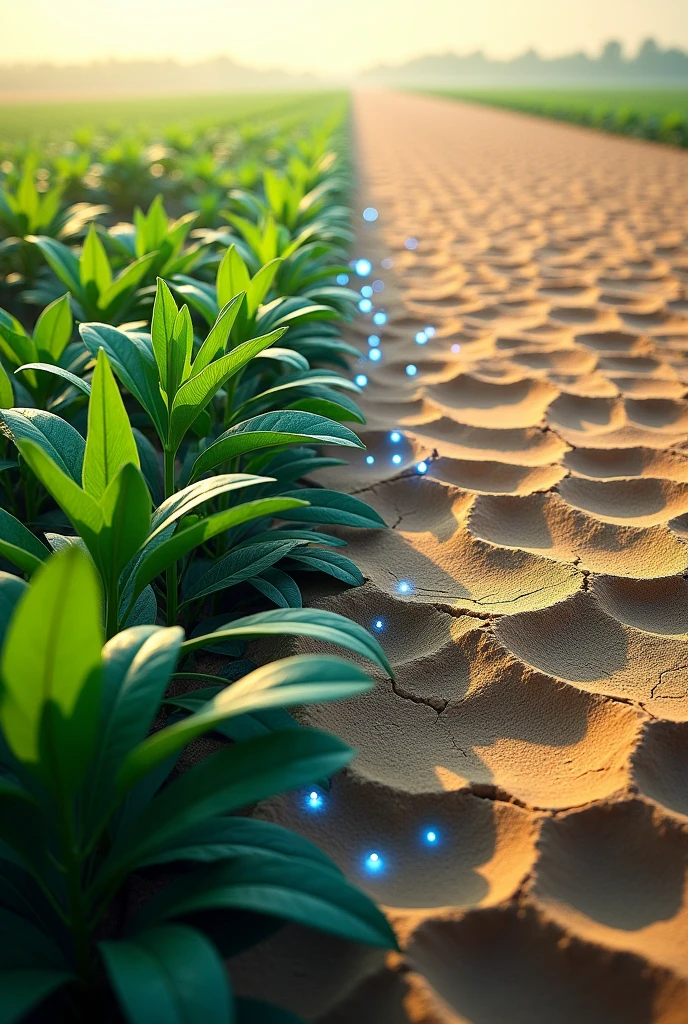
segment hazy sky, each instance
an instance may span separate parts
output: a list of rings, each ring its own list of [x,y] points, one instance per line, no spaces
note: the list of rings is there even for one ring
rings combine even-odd
[[[96,58],[175,57],[190,61],[224,53],[255,67],[279,66],[296,71],[345,74],[376,63],[401,61],[423,53],[483,49],[493,56],[510,56],[532,45],[549,55],[580,49],[594,51],[608,38],[617,37],[632,49],[647,35],[688,48],[688,0],[0,0],[0,62],[33,61],[85,62]]]

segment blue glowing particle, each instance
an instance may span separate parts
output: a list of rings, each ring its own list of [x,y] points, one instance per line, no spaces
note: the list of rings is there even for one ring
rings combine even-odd
[[[426,326],[424,330],[424,331],[428,338],[432,338],[436,333],[436,329],[432,326]]]
[[[368,465],[372,465],[375,463],[375,459],[373,455],[368,455],[365,460]]]
[[[368,338],[368,344],[372,347],[376,347],[380,345],[380,336],[372,334]]]
[[[376,362],[380,360],[382,356],[381,350],[377,347],[369,349],[368,353],[369,357],[372,361]]]
[[[373,319],[374,324],[379,326],[385,324],[387,321],[387,316],[383,311],[379,311],[374,314]]]
[[[401,439],[402,436],[400,432],[395,430],[390,433],[390,440],[394,443],[398,443]]]
[[[371,286],[367,285],[361,288],[360,293],[364,298],[371,298],[373,294],[373,290]]]
[[[375,280],[372,286],[375,293],[384,291],[384,283],[380,280]]]
[[[394,465],[398,465],[401,464],[402,460],[402,456],[400,454],[396,454],[394,455],[393,455],[391,460]]]
[[[425,475],[428,471],[428,465],[426,461],[420,461],[416,466],[417,472],[421,475]]]
[[[417,249],[419,243],[417,238],[413,237],[410,237],[405,240],[405,246],[407,250],[413,250]]]
[[[377,220],[379,215],[377,209],[371,207],[367,207],[362,214],[363,219],[368,222],[373,222]]]
[[[382,259],[381,263],[381,267],[386,270],[392,269],[393,265],[393,260],[388,257]]]
[[[417,373],[417,367],[413,364],[408,364],[405,369],[406,374],[411,377],[415,376]]]
[[[354,269],[357,275],[361,277],[366,277],[372,272],[372,263],[367,259],[362,258],[355,260]]]
[[[377,619],[374,623],[374,628],[377,630],[381,630],[383,629],[384,623],[382,619]]]
[[[337,284],[341,286],[345,286],[349,281],[349,275],[343,273],[337,274],[336,280]]]
[[[308,809],[314,810],[318,810],[322,808],[324,801],[320,792],[314,789],[309,792],[306,798],[306,805]]]
[[[451,347],[451,351],[454,353],[459,353],[462,347],[458,344],[453,344]]]
[[[431,845],[437,843],[438,839],[438,832],[434,829],[428,829],[425,833],[424,837],[426,842]]]
[[[356,385],[361,388],[365,387],[368,383],[368,379],[366,375],[362,374],[358,374],[354,380]]]
[[[407,581],[400,581],[397,585],[397,591],[402,594],[409,594],[413,592],[413,588],[411,583]]]
[[[364,862],[367,870],[372,873],[378,873],[383,867],[383,860],[380,854],[376,852],[372,852],[367,855]]]
[[[368,313],[372,311],[373,306],[372,301],[368,298],[362,298],[358,303],[358,308],[360,312],[364,313]]]
[[[428,340],[428,336],[426,332],[422,331],[416,333],[415,338],[415,342],[419,345],[425,345]]]

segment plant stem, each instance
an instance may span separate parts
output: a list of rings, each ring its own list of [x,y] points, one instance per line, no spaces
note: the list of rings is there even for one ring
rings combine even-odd
[[[166,569],[166,591],[167,607],[166,614],[168,627],[176,625],[178,614],[178,568],[176,560]],[[175,451],[164,449],[164,479],[165,499],[171,497],[175,490]]]

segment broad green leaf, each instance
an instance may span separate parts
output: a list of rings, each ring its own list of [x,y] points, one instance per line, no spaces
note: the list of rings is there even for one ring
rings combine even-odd
[[[297,704],[336,700],[368,690],[372,687],[372,682],[361,669],[349,662],[330,656],[296,656],[256,669],[223,691],[202,711],[155,733],[129,754],[120,771],[120,787],[126,789],[143,774],[197,737],[203,735],[226,718],[264,708],[293,706]],[[325,772],[312,775],[315,779],[329,773]],[[212,813],[228,813],[219,810]]]
[[[160,380],[165,384],[168,376],[169,346],[171,342],[173,330],[178,312],[178,308],[170,290],[164,280],[157,278],[157,287],[152,316],[151,329],[152,344],[156,362],[159,369]]]
[[[3,643],[8,624],[19,600],[27,588],[26,582],[12,574],[0,571],[0,647]]]
[[[100,500],[123,466],[129,463],[138,468],[140,464],[137,447],[119,389],[113,374],[105,351],[101,349],[98,354],[92,385],[88,416],[88,429],[83,468],[83,486],[85,491],[96,499]]]
[[[40,448],[32,440],[20,440],[18,446],[22,455],[30,467],[68,517],[87,545],[92,555],[97,551],[97,536],[103,525],[102,513],[96,501],[80,487]]]
[[[105,941],[99,947],[109,977],[129,1024],[234,1024],[234,1015],[229,980],[223,960],[211,942],[198,931],[184,925],[172,924],[142,932],[127,941]]]
[[[272,284],[276,274],[283,261],[279,258],[270,261],[264,265],[252,279],[246,291],[246,298],[249,316],[252,317],[264,300]]]
[[[193,582],[183,593],[182,605],[236,585],[245,580],[257,575],[289,554],[292,549],[298,545],[298,541],[281,541],[277,536],[275,540],[229,551],[227,554],[213,562],[210,568]]]
[[[213,817],[232,813],[275,794],[312,783],[314,778],[328,777],[350,761],[353,751],[337,737],[312,729],[292,729],[259,737],[233,746],[224,747],[195,764],[161,791],[132,824],[129,830],[119,834],[104,869],[121,870],[145,861],[177,837]],[[120,771],[120,791],[126,791],[168,755],[160,757],[163,747],[151,748],[147,741],[129,754]],[[169,750],[180,749],[187,741],[180,736],[180,745],[169,744]]]
[[[257,353],[270,346],[281,336],[282,332],[278,331],[246,342],[238,346],[229,353],[215,360],[184,383],[175,396],[170,419],[170,448],[176,450],[199,411],[204,408],[224,383],[246,365]]]
[[[192,469],[192,479],[197,478],[230,458],[266,447],[313,442],[360,448],[364,447],[356,435],[348,428],[334,421],[311,413],[285,410],[269,412],[244,421],[226,431],[196,459]]]
[[[82,781],[96,742],[93,723],[98,713],[101,688],[102,609],[100,588],[93,566],[78,547],[72,546],[53,556],[35,575],[31,586],[21,599],[9,627],[1,656],[0,715],[4,736],[17,759],[30,768],[52,789],[63,794],[73,793]]]
[[[112,282],[112,272],[106,251],[93,223],[91,222],[83,248],[79,263],[81,285],[85,288],[90,284],[95,285],[96,295],[105,292]]]
[[[206,867],[176,880],[154,896],[139,913],[137,920],[143,924],[163,922],[167,919],[210,909],[234,909],[272,916],[367,945],[396,949],[397,945],[393,930],[382,913],[371,900],[328,866],[268,853],[249,855]]]
[[[99,297],[98,308],[106,312],[115,305],[118,299],[124,299],[127,292],[133,292],[143,278],[156,257],[157,253],[150,253],[138,259],[120,272],[110,285]]]
[[[201,504],[229,492],[272,482],[272,477],[243,474],[224,474],[191,484],[170,496],[156,509],[152,518],[151,531],[147,543],[175,522]]]
[[[112,580],[117,578],[142,545],[148,535],[151,518],[151,498],[144,478],[140,470],[131,463],[126,463],[110,484],[101,499],[103,526],[98,539],[101,566],[106,572],[106,578]]]
[[[72,979],[68,972],[51,969],[35,969],[0,971],[0,1024],[20,1024],[31,1010],[38,1006],[54,992]]]
[[[338,552],[313,548],[301,549],[290,553],[290,561],[296,563],[294,568],[310,571],[319,571],[330,575],[351,586],[362,586],[365,578],[355,564],[349,559]]]
[[[354,496],[321,488],[305,488],[286,493],[290,496],[300,496],[310,502],[308,507],[296,510],[293,514],[282,514],[278,518],[287,518],[294,521],[344,525],[372,529],[383,529],[387,527],[381,516],[367,504]]]
[[[245,264],[234,244],[226,252],[217,271],[216,286],[218,305],[222,308],[240,293],[246,293],[250,284],[250,276]]]
[[[280,607],[302,607],[302,598],[301,593],[296,583],[288,574],[273,566],[263,571],[260,576],[252,577],[250,581],[251,585],[276,605]]]
[[[79,260],[70,248],[57,240],[49,237],[29,235],[26,240],[37,246],[56,275],[74,296],[80,298],[82,294]]]
[[[59,359],[70,340],[73,328],[73,320],[69,300],[69,294],[65,294],[48,305],[39,316],[33,335],[33,339],[40,357],[54,361]]]
[[[295,609],[273,610],[240,618],[212,632],[185,641],[182,646],[183,653],[187,654],[226,639],[250,639],[269,635],[304,636],[342,646],[371,660],[393,677],[391,666],[377,640],[362,626],[338,614],[320,609]]]
[[[3,366],[0,363],[0,408],[6,409],[11,408],[14,404],[14,395],[11,381]]]
[[[69,423],[55,414],[32,408],[17,408],[10,410],[3,410],[1,416],[6,428],[16,445],[20,448],[23,441],[31,441],[44,451],[47,456],[67,475],[77,484],[81,484],[85,442],[81,434]]]
[[[214,324],[194,360],[191,373],[195,376],[211,362],[224,350],[242,301],[242,295],[238,295],[222,308]]]
[[[4,509],[0,508],[0,552],[25,572],[32,574],[49,555],[48,549],[17,519]]]

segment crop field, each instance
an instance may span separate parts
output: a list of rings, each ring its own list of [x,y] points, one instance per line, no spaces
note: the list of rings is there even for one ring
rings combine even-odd
[[[336,648],[357,652],[368,666],[389,670],[383,651],[367,629],[334,612],[302,608],[301,581],[320,576],[356,588],[364,578],[328,525],[380,530],[385,522],[363,500],[317,485],[318,471],[342,462],[317,447],[344,452],[363,448],[354,429],[363,421],[341,331],[361,296],[346,286],[351,235],[348,206],[347,100],[339,95],[6,107],[0,118],[0,560],[0,770],[0,951],[0,1016],[4,1022],[35,1020],[162,1022],[203,1019],[219,1024],[283,1019],[274,1007],[233,997],[223,959],[248,947],[284,918],[367,944],[393,948],[395,938],[383,914],[312,843],[281,826],[232,814],[285,789],[321,786],[354,752],[327,732],[301,728],[286,708],[362,693],[373,685],[364,668],[335,656]],[[331,653],[286,658],[258,666],[246,645],[262,635],[326,641]],[[133,915],[125,906],[133,876],[145,893]],[[215,738],[211,755],[193,743],[208,734]]]
[[[688,146],[688,90],[624,89],[503,89],[440,91],[436,95],[490,105],[600,129],[605,131],[647,139],[678,146]]]

